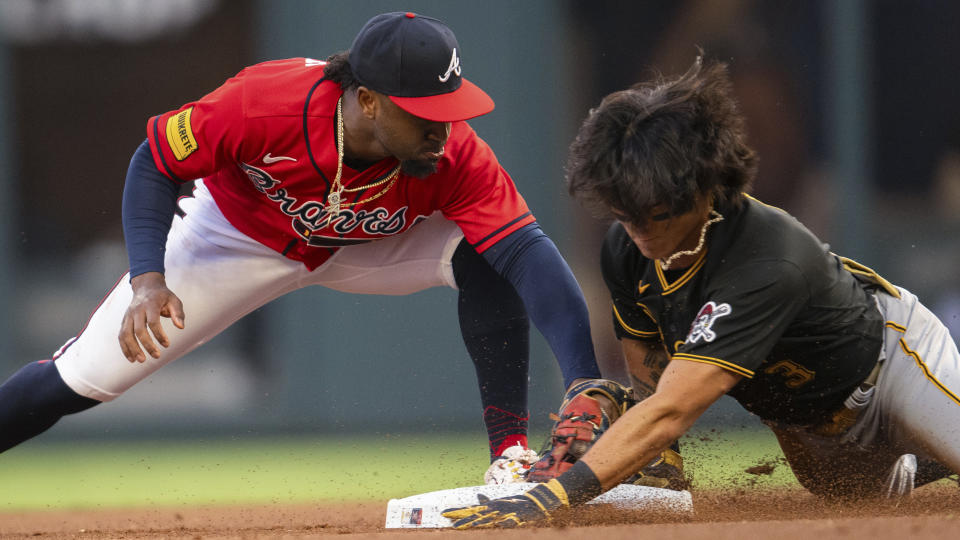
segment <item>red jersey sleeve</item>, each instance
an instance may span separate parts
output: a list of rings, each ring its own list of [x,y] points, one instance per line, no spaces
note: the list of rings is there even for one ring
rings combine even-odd
[[[155,116],[148,121],[147,134],[154,160],[159,170],[177,182],[184,182],[210,175],[228,164],[236,164],[241,153],[242,143],[249,140],[245,128],[246,123],[243,104],[245,70],[227,81],[220,87],[197,101],[185,104],[179,109]]]
[[[470,243],[480,254],[501,239],[518,229],[536,220],[509,175],[500,165],[491,149],[465,122],[458,122],[453,125],[447,148],[452,155],[451,182],[455,187],[441,208],[445,217],[457,223]]]

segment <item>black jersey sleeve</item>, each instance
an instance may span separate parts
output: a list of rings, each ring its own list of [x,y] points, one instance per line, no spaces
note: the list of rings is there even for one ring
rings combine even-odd
[[[775,261],[756,261],[738,266],[737,272],[731,272],[712,283],[706,295],[707,300],[696,314],[686,339],[673,358],[709,363],[737,373],[748,378],[753,378],[757,370],[805,305],[810,299],[810,289],[802,271],[790,262],[775,259]]]
[[[613,326],[618,339],[660,340],[658,326],[649,309],[638,301],[639,293],[640,277],[647,261],[628,237],[620,223],[614,223],[608,231],[601,252],[601,267],[604,280],[611,295],[612,305]]]

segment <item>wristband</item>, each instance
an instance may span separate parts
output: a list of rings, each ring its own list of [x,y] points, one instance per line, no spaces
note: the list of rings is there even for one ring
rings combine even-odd
[[[600,482],[596,475],[588,465],[582,461],[577,461],[574,465],[555,480],[565,492],[570,505],[573,506],[586,503],[601,494],[603,490]]]

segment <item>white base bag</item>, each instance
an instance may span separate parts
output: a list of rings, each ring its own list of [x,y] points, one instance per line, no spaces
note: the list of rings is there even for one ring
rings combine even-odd
[[[470,486],[430,492],[398,499],[392,499],[388,502],[385,528],[446,528],[451,526],[452,522],[441,515],[441,511],[450,508],[478,505],[478,493],[492,499],[520,495],[538,484],[525,482],[494,485]],[[693,511],[691,492],[624,484],[615,487],[586,504],[606,504],[625,510],[641,510],[670,515],[692,515]]]

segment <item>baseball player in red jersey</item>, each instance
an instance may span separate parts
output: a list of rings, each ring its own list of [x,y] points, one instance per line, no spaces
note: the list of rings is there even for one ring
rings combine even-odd
[[[800,485],[823,498],[897,498],[909,495],[915,487],[960,472],[960,353],[945,326],[908,291],[892,285],[868,268],[833,253],[793,217],[744,194],[755,174],[757,155],[746,143],[746,133],[723,64],[702,65],[700,58],[683,77],[644,83],[609,95],[587,116],[571,149],[567,167],[569,192],[615,220],[602,244],[601,267],[612,301],[614,324],[639,402],[621,414],[588,451],[573,451],[573,445],[593,442],[574,430],[554,435],[553,451],[536,463],[529,477],[545,481],[520,496],[496,499],[444,512],[457,528],[511,527],[548,519],[556,509],[583,503],[634,475],[640,466],[658,458],[721,396],[727,393],[772,429]],[[669,472],[671,458],[640,472]]]
[[[373,18],[361,29],[350,50],[320,61],[302,57],[251,65],[206,96],[148,120],[147,137],[131,161],[124,192],[123,223],[131,270],[104,299],[83,331],[55,353],[52,360],[28,364],[0,387],[0,452],[48,429],[61,417],[112,400],[162,366],[185,355],[251,311],[284,294],[313,284],[352,293],[400,295],[439,285],[459,289],[459,315],[464,341],[476,367],[492,458],[511,447],[526,448],[528,315],[549,342],[559,362],[566,386],[598,379],[583,296],[565,261],[540,228],[508,174],[465,120],[490,112],[495,104],[482,90],[462,77],[461,50],[451,30],[438,20],[409,13],[386,13]],[[174,217],[179,184],[196,179],[193,196],[179,202],[184,217]],[[325,352],[340,355],[348,344],[333,343]]]

